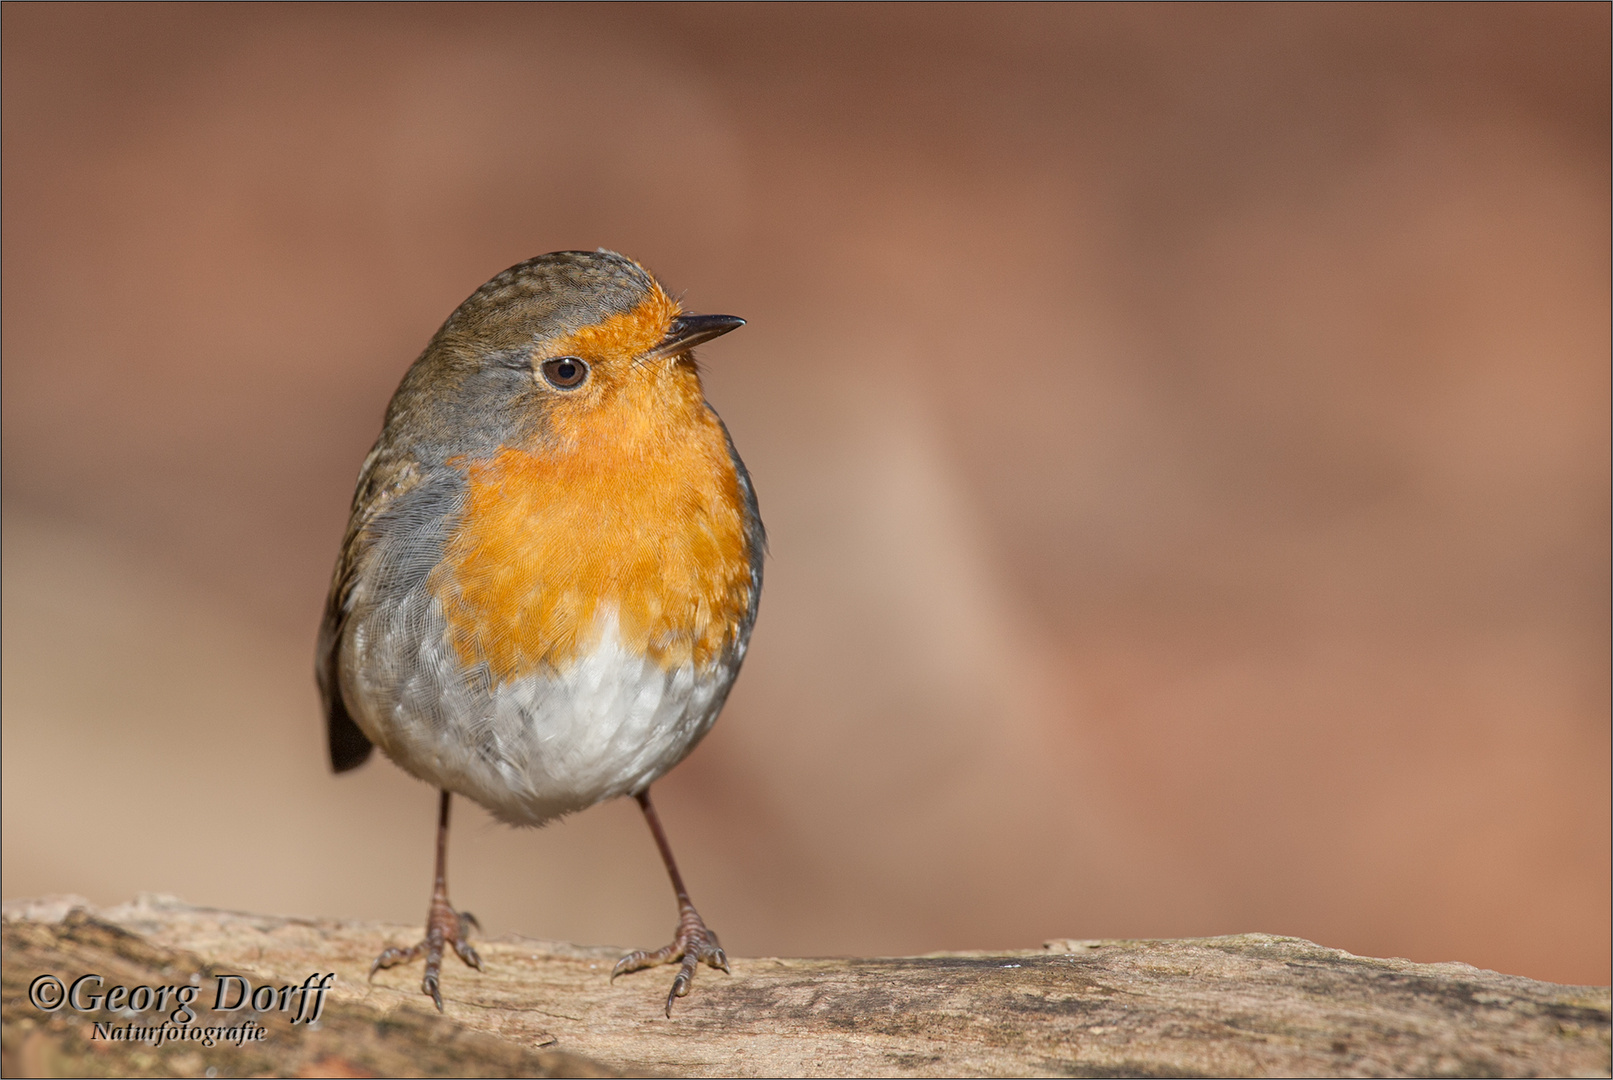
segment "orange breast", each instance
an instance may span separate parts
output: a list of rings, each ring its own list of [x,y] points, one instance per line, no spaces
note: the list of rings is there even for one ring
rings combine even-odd
[[[669,369],[663,376],[617,388],[607,408],[552,418],[551,437],[541,446],[503,449],[490,460],[470,464],[464,516],[435,575],[434,590],[443,603],[453,647],[466,665],[485,660],[500,683],[550,666],[560,671],[596,644],[602,617],[614,612],[624,646],[647,655],[664,668],[713,663],[733,641],[746,615],[753,586],[741,488],[720,426],[704,405],[694,372]]]

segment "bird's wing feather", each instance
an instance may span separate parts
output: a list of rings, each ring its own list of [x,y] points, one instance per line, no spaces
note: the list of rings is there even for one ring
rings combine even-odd
[[[342,694],[340,665],[343,632],[352,608],[353,593],[368,542],[365,527],[421,481],[421,471],[413,458],[384,453],[379,444],[365,460],[355,492],[351,516],[334,572],[318,640],[316,676],[326,717],[329,754],[333,770],[339,773],[358,767],[368,759],[374,746],[352,718]]]

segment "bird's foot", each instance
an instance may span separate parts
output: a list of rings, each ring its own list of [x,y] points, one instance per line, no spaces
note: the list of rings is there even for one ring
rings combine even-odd
[[[370,972],[371,980],[377,971],[410,962],[424,953],[426,959],[422,991],[433,999],[440,1013],[444,1009],[439,983],[441,965],[445,949],[449,944],[465,964],[479,971],[483,970],[481,959],[469,942],[469,927],[482,928],[472,914],[456,912],[449,904],[445,895],[433,898],[427,921],[425,936],[419,943],[407,948],[389,947],[375,959]]]
[[[666,1003],[666,1015],[670,1019],[675,999],[688,994],[699,964],[703,962],[715,969],[731,973],[729,963],[716,935],[708,929],[692,905],[684,904],[673,943],[654,951],[636,951],[621,958],[612,970],[611,980],[620,975],[682,960],[680,970],[674,979]]]

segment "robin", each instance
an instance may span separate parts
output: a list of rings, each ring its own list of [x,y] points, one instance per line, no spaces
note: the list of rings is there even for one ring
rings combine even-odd
[[[737,316],[687,314],[638,262],[604,249],[549,253],[518,264],[482,285],[449,317],[408,371],[392,399],[378,440],[362,466],[319,637],[317,664],[332,766],[338,774],[363,764],[376,744],[401,768],[441,789],[434,884],[422,942],[381,952],[370,973],[425,956],[423,991],[442,1009],[439,977],[446,948],[480,971],[468,934],[474,919],[449,905],[445,862],[452,794],[466,795],[508,823],[534,826],[622,795],[636,798],[663,859],[677,899],[679,923],[669,946],[623,956],[610,976],[680,961],[665,1007],[688,992],[700,962],[729,972],[725,953],[690,901],[648,789],[692,750],[716,720],[743,660],[759,603],[765,537],[750,479],[720,418],[705,400],[693,348],[744,324]]]

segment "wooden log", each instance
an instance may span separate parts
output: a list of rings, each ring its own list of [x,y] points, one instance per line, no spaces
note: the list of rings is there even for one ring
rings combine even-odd
[[[12,902],[5,905],[3,1001],[4,1075],[371,1075],[1170,1075],[1610,1075],[1609,988],[1560,986],[1459,965],[1362,958],[1297,939],[1255,934],[1193,940],[1048,942],[1042,949],[897,958],[823,959],[732,958],[732,976],[704,969],[669,1021],[660,1011],[672,972],[665,968],[609,981],[618,950],[509,937],[476,943],[487,971],[478,973],[448,958],[442,979],[447,1014],[439,1017],[419,991],[420,963],[366,978],[370,961],[384,946],[417,940],[420,927],[260,916],[193,907],[166,897],[100,911],[69,901]],[[29,984],[45,974],[70,983],[83,974],[100,974],[103,986],[198,986],[196,1029],[261,1024],[262,1040],[206,1047],[189,1038],[153,1045],[107,1037],[116,1027],[159,1025],[167,1013],[40,1007],[29,1000]],[[260,1012],[209,1010],[224,974],[273,990],[274,1002]],[[309,975],[335,975],[318,1024],[294,1023]]]

